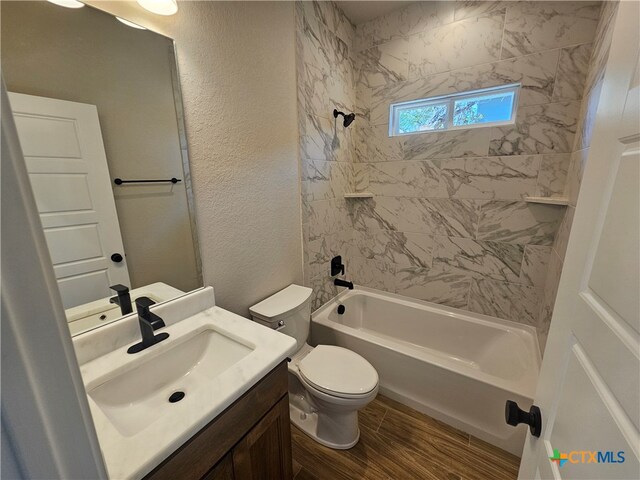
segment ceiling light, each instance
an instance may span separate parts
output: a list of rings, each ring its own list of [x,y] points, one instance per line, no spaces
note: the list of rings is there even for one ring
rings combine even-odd
[[[175,14],[178,10],[177,1],[175,0],[137,0],[137,3],[145,9],[153,13],[166,16]]]
[[[143,30],[147,30],[147,28],[137,24],[130,21],[117,16],[116,15],[116,19],[122,23],[130,27],[137,29]]]
[[[85,6],[84,3],[81,2],[77,0],[48,0],[49,2],[57,5],[60,6],[68,8],[81,8]]]

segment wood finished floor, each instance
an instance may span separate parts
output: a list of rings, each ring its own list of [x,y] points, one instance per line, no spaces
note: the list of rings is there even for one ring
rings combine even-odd
[[[359,413],[361,435],[359,443],[352,449],[344,451],[332,450],[319,444],[292,425],[294,479],[299,480],[356,480],[360,479],[427,480],[512,480],[517,478],[520,459],[499,449],[383,396],[379,395],[374,401]]]

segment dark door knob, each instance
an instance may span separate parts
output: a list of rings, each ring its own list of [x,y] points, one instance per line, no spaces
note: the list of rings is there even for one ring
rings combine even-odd
[[[541,433],[542,423],[542,418],[540,408],[532,404],[529,413],[519,408],[517,403],[507,399],[505,409],[505,419],[507,424],[514,426],[516,426],[521,423],[529,425],[531,434],[536,437],[539,437]]]
[[[110,258],[113,262],[118,263],[122,262],[123,258],[123,256],[119,253],[113,253]]]

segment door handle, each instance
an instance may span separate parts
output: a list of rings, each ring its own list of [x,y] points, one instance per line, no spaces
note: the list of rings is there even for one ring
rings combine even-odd
[[[532,405],[530,408],[529,412],[520,409],[517,403],[507,399],[505,407],[505,419],[506,423],[512,426],[516,426],[521,423],[529,424],[530,432],[533,436],[538,437],[540,436],[542,427],[542,416],[539,407]]]
[[[123,256],[119,253],[113,253],[110,258],[113,262],[118,263],[122,262],[123,258]]]

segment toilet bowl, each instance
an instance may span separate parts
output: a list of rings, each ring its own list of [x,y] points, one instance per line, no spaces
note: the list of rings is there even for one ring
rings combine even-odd
[[[290,416],[292,423],[321,444],[334,449],[347,449],[356,445],[359,439],[358,412],[377,396],[379,379],[376,369],[361,356],[345,348],[327,345],[310,346],[307,342],[310,328],[310,301],[312,289],[291,284],[290,286],[250,308],[250,312],[254,321],[278,330],[295,338],[297,342],[298,349],[289,362],[289,386]]]

